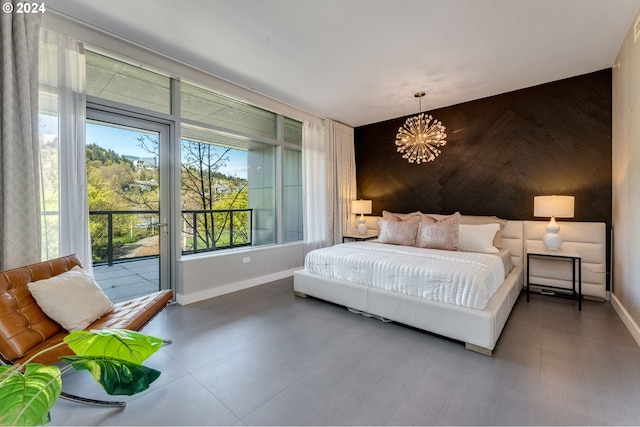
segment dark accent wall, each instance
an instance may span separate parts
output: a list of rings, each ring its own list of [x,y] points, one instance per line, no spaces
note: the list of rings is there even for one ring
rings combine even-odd
[[[459,211],[463,214],[480,215],[496,215],[505,219],[544,220],[533,216],[533,199],[535,195],[575,195],[575,221],[601,221],[611,225],[612,209],[612,181],[611,158],[612,109],[611,68],[601,71],[435,110],[429,112],[446,126],[447,144],[435,161],[424,164],[410,164],[397,152],[394,142],[397,131],[408,116],[355,128],[355,146],[358,194],[360,198],[373,200],[373,215],[379,215],[383,209],[398,212],[420,211],[446,214]]]

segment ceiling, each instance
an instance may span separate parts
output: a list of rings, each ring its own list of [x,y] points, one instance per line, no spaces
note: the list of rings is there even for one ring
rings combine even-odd
[[[421,89],[428,93],[422,100],[422,110],[435,109],[611,67],[640,5],[639,0],[110,0],[46,0],[48,8],[298,108],[354,127],[412,114],[418,112],[418,102],[413,94]]]

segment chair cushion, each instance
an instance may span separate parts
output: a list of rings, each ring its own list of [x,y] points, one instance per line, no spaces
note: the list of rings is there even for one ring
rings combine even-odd
[[[127,301],[114,304],[113,310],[94,322],[86,328],[87,330],[112,328],[117,329],[125,329],[139,331],[151,320],[171,301],[173,294],[171,290],[163,290]],[[43,350],[61,342],[68,333],[63,330],[26,352],[22,358],[11,361],[15,364],[23,363],[32,356]],[[64,345],[46,352],[36,358],[32,362],[50,365],[51,364],[60,363],[59,357],[74,354],[68,346]]]

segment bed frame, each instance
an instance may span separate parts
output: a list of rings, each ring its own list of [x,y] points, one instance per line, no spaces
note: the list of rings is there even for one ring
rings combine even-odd
[[[467,349],[491,356],[512,309],[524,285],[525,257],[527,246],[540,246],[546,222],[510,220],[502,231],[502,247],[510,249],[514,267],[498,290],[489,301],[487,307],[482,310],[467,308],[387,291],[341,280],[323,277],[300,269],[294,273],[294,292],[301,297],[311,296],[460,341],[464,342]],[[588,282],[582,286],[584,292],[598,298],[606,292],[606,240],[604,223],[573,223],[561,222],[562,233],[567,250],[578,251],[583,257],[583,277]],[[553,269],[554,265],[552,260],[550,265],[542,264],[536,265],[538,277],[544,277],[547,268]]]

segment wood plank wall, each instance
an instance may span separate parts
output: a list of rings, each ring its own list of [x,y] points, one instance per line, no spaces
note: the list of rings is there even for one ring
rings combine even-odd
[[[576,201],[574,221],[600,221],[611,225],[612,209],[612,182],[611,159],[612,108],[611,69],[601,71],[435,110],[429,112],[446,126],[448,142],[437,159],[426,164],[410,164],[398,154],[394,143],[397,130],[408,116],[355,128],[355,144],[358,197],[373,200],[373,215],[379,215],[383,209],[398,212],[452,213],[456,211],[473,215],[496,215],[506,219],[543,220],[533,217],[533,196],[538,195],[575,195]]]

